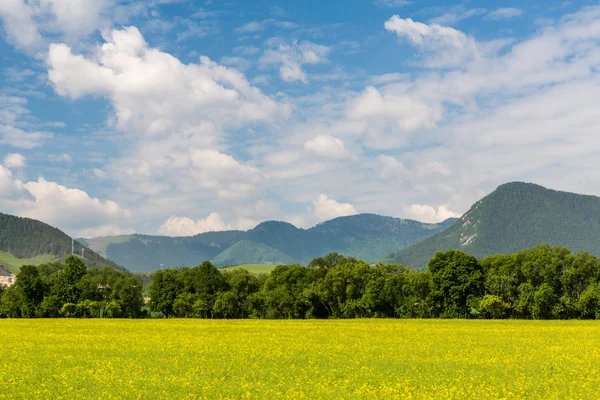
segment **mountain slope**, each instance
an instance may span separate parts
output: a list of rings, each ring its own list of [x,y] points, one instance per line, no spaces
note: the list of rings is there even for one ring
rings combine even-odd
[[[300,229],[286,222],[266,221],[248,231],[210,232],[191,237],[165,237],[141,235],[135,235],[81,240],[93,249],[104,254],[109,258],[136,271],[147,271],[160,268],[160,264],[166,266],[197,265],[206,260],[211,260],[218,265],[294,262],[305,264],[314,258],[333,252],[355,257],[369,261],[377,261],[394,250],[401,249],[439,232],[451,224],[453,220],[438,224],[425,224],[420,222],[369,214],[362,214],[346,217],[342,217],[322,223],[310,229]],[[226,250],[242,241],[229,252]]]
[[[282,252],[264,244],[253,242],[249,240],[242,240],[228,248],[214,258],[213,262],[219,265],[235,265],[239,264],[239,260],[246,260],[248,264],[293,264],[298,262]]]
[[[459,249],[481,258],[491,254],[510,253],[544,243],[554,246],[567,246],[572,251],[586,250],[600,256],[600,197],[576,194],[552,190],[530,183],[514,182],[499,186],[495,191],[473,205],[469,211],[449,228],[423,241],[389,256],[389,261],[401,263],[407,266],[419,269],[423,269],[436,252],[451,249]]]
[[[37,264],[56,260],[60,261],[70,254],[72,249],[72,239],[60,230],[37,220],[4,214],[0,214],[0,251],[3,252],[0,258],[0,265],[4,259],[6,266],[15,272],[25,263]],[[88,267],[96,268],[106,266],[110,266],[116,269],[124,270],[124,268],[104,258],[95,252],[75,241],[74,246],[75,254],[81,254],[82,249],[84,249],[85,262]]]

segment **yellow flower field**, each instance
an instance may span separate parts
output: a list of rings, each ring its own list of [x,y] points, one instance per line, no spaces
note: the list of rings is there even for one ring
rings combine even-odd
[[[290,321],[162,320],[0,320],[0,398],[36,399],[85,398],[170,398],[293,399],[316,398],[339,399],[448,398],[556,398],[583,399],[598,398],[600,391],[600,322],[420,320],[373,320]]]

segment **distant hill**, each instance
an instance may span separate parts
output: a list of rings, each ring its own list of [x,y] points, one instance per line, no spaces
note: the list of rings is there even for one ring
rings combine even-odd
[[[4,214],[0,214],[0,266],[16,274],[22,265],[27,264],[38,265],[42,263],[62,260],[71,253],[72,245],[72,239],[60,230],[37,220]],[[110,266],[116,269],[124,270],[124,268],[104,258],[95,252],[75,241],[75,254],[81,254],[81,250],[85,248],[84,253],[86,265],[93,268],[106,266]]]
[[[213,259],[213,262],[218,265],[235,265],[239,264],[239,260],[245,260],[247,264],[262,264],[266,263],[277,264],[294,264],[296,261],[281,251],[273,248],[261,243],[257,243],[249,240],[241,240],[228,248]]]
[[[427,224],[415,221],[369,214],[360,214],[355,216],[342,217],[322,223],[310,229],[300,229],[286,222],[270,221],[264,222],[249,231],[210,232],[191,237],[174,237],[135,235],[88,239],[79,239],[83,243],[108,258],[135,271],[146,271],[159,269],[162,263],[164,267],[197,265],[206,260],[212,260],[216,265],[306,263],[314,258],[333,252],[374,262],[384,257],[394,250],[401,249],[433,235],[451,225],[456,220],[452,219],[439,224]]]
[[[448,229],[412,246],[390,255],[387,260],[418,269],[424,269],[428,262],[436,252],[451,249],[459,249],[481,258],[492,254],[509,253],[546,243],[552,246],[567,246],[572,251],[585,250],[600,257],[600,197],[551,190],[535,184],[515,182],[499,186],[496,190],[473,205],[469,211],[465,214]]]

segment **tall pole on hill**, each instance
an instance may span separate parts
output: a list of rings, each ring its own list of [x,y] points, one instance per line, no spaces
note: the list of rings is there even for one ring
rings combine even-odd
[[[75,254],[74,251],[74,240],[72,237],[72,250],[71,254]]]

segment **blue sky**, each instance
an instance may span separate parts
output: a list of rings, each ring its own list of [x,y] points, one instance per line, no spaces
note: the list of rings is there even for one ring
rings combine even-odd
[[[432,222],[463,214],[475,201],[506,181],[524,180],[563,190],[600,195],[600,170],[598,163],[600,112],[595,106],[600,90],[600,5],[591,1],[458,1],[454,2],[389,0],[255,2],[170,0],[3,0],[0,7],[0,211],[40,219],[79,237],[139,232],[152,234],[189,235],[211,230],[248,229],[267,219],[286,220],[304,228],[338,216],[368,212]]]

